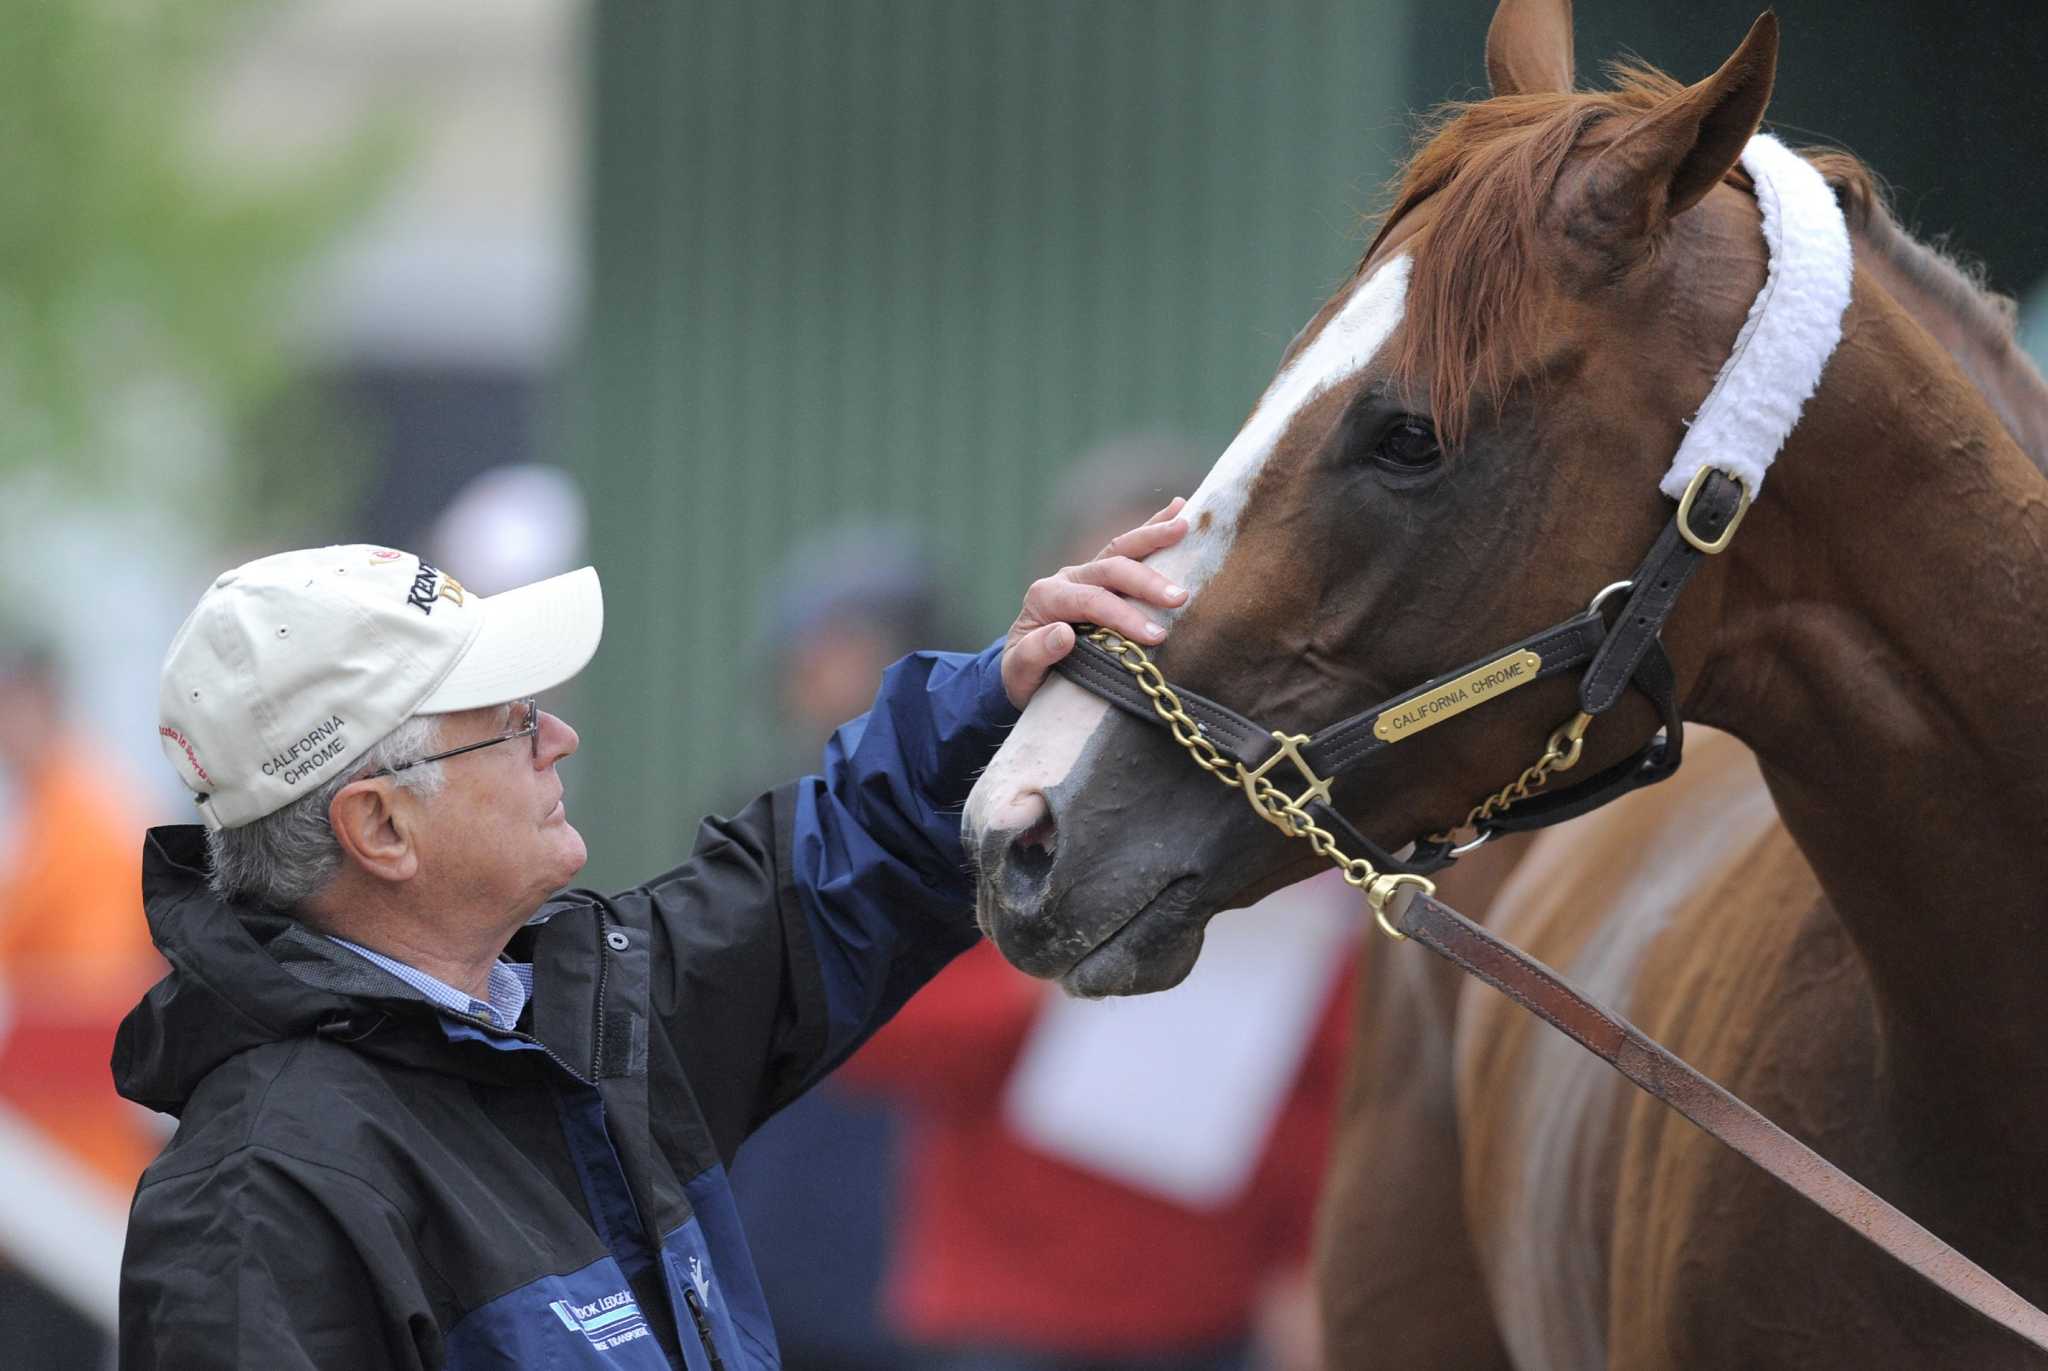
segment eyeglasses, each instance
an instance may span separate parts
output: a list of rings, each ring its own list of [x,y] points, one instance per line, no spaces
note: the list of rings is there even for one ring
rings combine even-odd
[[[515,731],[424,757],[393,767],[385,768],[369,773],[364,779],[390,775],[408,769],[521,738],[531,738],[534,760],[538,760],[538,743],[537,738],[540,714],[535,696],[515,703],[524,710],[524,723]]]

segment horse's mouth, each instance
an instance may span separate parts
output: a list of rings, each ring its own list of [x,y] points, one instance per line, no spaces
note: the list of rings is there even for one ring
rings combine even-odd
[[[1188,917],[1199,887],[1198,877],[1186,875],[1172,881],[1143,906],[1056,976],[1059,984],[1067,993],[1086,999],[1147,993],[1171,988],[1185,978],[1194,965],[1203,942],[1203,921]]]

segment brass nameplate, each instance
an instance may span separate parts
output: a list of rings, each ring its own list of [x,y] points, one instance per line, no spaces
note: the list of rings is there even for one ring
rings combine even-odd
[[[1374,723],[1374,735],[1387,743],[1400,741],[1536,679],[1543,663],[1537,653],[1525,649],[1511,654],[1383,711]]]

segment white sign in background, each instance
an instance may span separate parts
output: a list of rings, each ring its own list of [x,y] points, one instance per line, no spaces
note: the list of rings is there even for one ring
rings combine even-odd
[[[1211,920],[1200,960],[1183,984],[1163,993],[1097,1001],[1050,996],[1009,1080],[1005,1105],[1010,1126],[1031,1145],[1074,1164],[1191,1208],[1208,1209],[1231,1203],[1247,1185],[1303,1064],[1331,990],[1360,926],[1361,897],[1332,872]]]

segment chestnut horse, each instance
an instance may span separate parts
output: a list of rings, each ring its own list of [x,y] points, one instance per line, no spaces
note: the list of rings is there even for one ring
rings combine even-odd
[[[1509,933],[2037,1302],[2048,1296],[2048,1004],[2035,990],[2047,856],[2030,831],[2048,791],[2048,484],[2017,440],[2040,415],[2022,367],[2012,401],[1929,318],[1915,248],[1889,225],[1861,168],[1839,155],[1824,164],[1848,215],[1857,260],[1841,338],[1738,538],[1698,574],[1663,631],[1682,712],[1748,743],[1781,825],[1735,751],[1695,758],[1696,774],[1531,857],[1508,890]],[[1271,724],[1309,731],[1570,613],[1631,569],[1672,512],[1656,488],[1767,281],[1758,205],[1739,163],[1769,99],[1778,33],[1767,15],[1717,74],[1690,88],[1635,70],[1611,93],[1574,92],[1566,0],[1505,0],[1488,39],[1494,97],[1452,117],[1411,162],[1394,209],[1358,271],[1292,344],[1279,376],[1191,502],[1192,533],[1158,562],[1192,593],[1158,659],[1168,677]],[[1389,1364],[1462,1367],[2041,1366],[2041,1355],[1941,1296],[1506,1005],[1460,990],[1425,1024],[1456,1083],[1454,1180],[1432,1202],[1463,1211],[1463,1272],[1451,1227],[1387,1227],[1366,1281],[1419,1273],[1379,1309]],[[1085,995],[1172,986],[1195,961],[1206,917],[1309,873],[1315,860],[1198,771],[1171,739],[1062,680],[1041,691],[976,789],[965,818],[986,927],[1010,960]],[[1335,808],[1386,844],[1448,828],[1528,763],[1572,704],[1563,682],[1537,682],[1437,725],[1336,786]],[[1585,737],[1590,772],[1625,760],[1659,727],[1654,709],[1625,699]],[[1397,1132],[1380,1143],[1395,1179],[1427,1167]],[[1424,1315],[1466,1330],[1457,1346],[1414,1331]],[[1387,1099],[1416,1084],[1385,1054]]]
[[[1473,1239],[1483,1237],[1500,1288],[1543,1303],[1503,1313],[1529,1342],[1532,1319],[1586,1326],[1598,1315],[1584,1294],[1598,1286],[1570,1254],[1590,1247],[1559,1238],[1604,1208],[1581,1204],[1588,1172],[1580,1131],[1613,1129],[1612,1111],[1639,1103],[1617,1080],[1445,963],[1381,945],[1368,951],[1359,980],[1349,1078],[1318,1221],[1316,1256],[1329,1367],[1492,1367],[1508,1365]],[[1855,956],[1771,807],[1753,758],[1732,739],[1694,729],[1685,767],[1671,782],[1566,828],[1489,845],[1439,879],[1439,894],[1459,909],[1492,911],[1494,927],[1560,961],[1587,933],[1574,922],[1603,923],[1610,938],[1627,929],[1619,916],[1654,931],[1717,919],[1717,892],[1687,862],[1725,862],[1728,845],[1740,838],[1747,862],[1792,861],[1810,898],[1806,911],[1838,962]],[[1972,378],[2038,467],[2048,467],[2048,387],[2014,343],[2010,305],[1983,293],[1948,260],[1901,234],[1879,204],[1864,203],[1858,211],[1857,249],[1867,268]],[[1598,1366],[1602,1338],[1580,1336],[1572,1360]],[[1478,1181],[1468,1228],[1460,1138]],[[1516,1271],[1499,1248],[1513,1233],[1522,1237],[1525,1263]],[[1465,1068],[1462,1110],[1453,1053]],[[1706,927],[1669,936],[1711,937]]]
[[[1577,1148],[1582,1128],[1613,1128],[1607,1112],[1637,1103],[1613,1076],[1541,1033],[1524,1017],[1448,965],[1383,946],[1362,963],[1347,1089],[1318,1221],[1317,1256],[1329,1366],[1490,1367],[1508,1365],[1474,1246],[1474,1229],[1490,1243],[1489,1265],[1506,1291],[1543,1292],[1544,1303],[1513,1316],[1528,1343],[1532,1318],[1587,1324],[1594,1316],[1582,1292],[1596,1287],[1557,1240],[1590,1174]],[[1727,737],[1695,732],[1685,769],[1670,783],[1564,829],[1490,845],[1439,879],[1439,894],[1459,909],[1493,911],[1495,928],[1562,961],[1568,925],[1622,914],[1655,930],[1716,917],[1716,893],[1685,862],[1726,858],[1699,840],[1703,828],[1737,826],[1755,861],[1782,860],[1789,842],[1750,755]],[[1863,266],[1946,350],[1978,387],[2037,467],[2048,468],[2048,387],[2015,342],[2010,302],[1987,295],[1954,263],[1902,234],[1882,206],[1864,197],[1855,207],[1856,249]],[[1476,1223],[1467,1228],[1460,1136],[1467,1156],[1492,1159],[1472,1198]],[[1498,1246],[1517,1230],[1540,1235],[1523,1250],[1542,1265],[1507,1271]],[[1855,953],[1814,894],[1806,911],[1841,960]],[[1573,1358],[1590,1366],[1602,1362],[1599,1337],[1580,1337]],[[1453,1049],[1467,1068],[1461,1111]],[[1612,892],[1627,881],[1626,911],[1617,908]],[[1528,1212],[1532,1202],[1551,1205],[1555,1218]],[[1579,1117],[1589,1097],[1603,1107]],[[1802,863],[1802,888],[1816,890]],[[1853,174],[1844,191],[1862,193]],[[1519,1222],[1504,1209],[1524,1205]],[[1585,1206],[1579,1224],[1601,1210]]]

